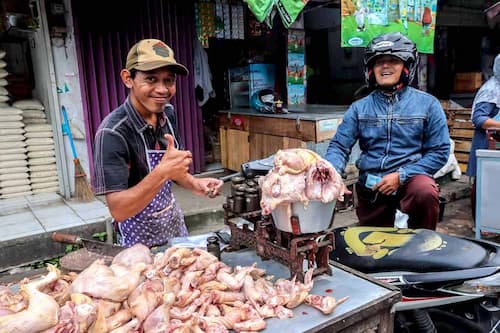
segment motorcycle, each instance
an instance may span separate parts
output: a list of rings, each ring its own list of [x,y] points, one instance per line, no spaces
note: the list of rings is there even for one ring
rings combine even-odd
[[[399,287],[402,293],[402,300],[395,305],[395,315],[394,332],[452,332],[456,333],[487,332],[500,332],[500,306],[499,302],[500,284],[500,246],[492,242],[461,237],[456,237],[425,229],[402,229],[383,227],[354,226],[335,229],[335,248],[330,255],[330,259],[341,263],[386,283]]]

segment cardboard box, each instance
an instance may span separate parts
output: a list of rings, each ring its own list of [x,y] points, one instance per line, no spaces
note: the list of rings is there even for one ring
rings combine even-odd
[[[454,81],[454,92],[474,92],[481,87],[482,83],[483,83],[482,78],[482,72],[467,72],[463,73],[456,73]]]

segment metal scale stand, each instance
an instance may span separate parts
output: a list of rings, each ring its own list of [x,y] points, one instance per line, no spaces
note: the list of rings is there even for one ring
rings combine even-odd
[[[256,229],[256,253],[264,260],[273,259],[289,267],[291,278],[296,275],[298,280],[303,281],[304,277],[304,270],[314,269],[313,276],[324,274],[332,275],[332,271],[329,263],[329,254],[334,248],[334,235],[331,229],[319,233],[299,234],[293,234],[276,229],[271,216],[263,216],[261,220],[257,222]],[[307,261],[307,268],[303,267]],[[291,217],[292,220],[296,217]]]
[[[238,250],[243,247],[255,249],[256,245],[255,235],[256,223],[261,217],[261,210],[242,213],[235,213],[230,210],[227,204],[223,204],[224,214],[224,223],[229,226],[231,232],[230,245],[231,249]]]
[[[254,249],[259,256],[264,260],[273,259],[289,267],[291,277],[296,275],[299,280],[303,281],[305,270],[314,269],[313,276],[324,274],[332,275],[332,271],[329,265],[329,254],[334,248],[334,235],[331,229],[316,233],[302,234],[295,234],[282,231],[276,229],[271,216],[262,216],[261,210],[242,213],[233,213],[224,203],[224,223],[229,226],[231,231],[230,246],[232,250],[238,250],[243,247]],[[305,269],[304,267],[305,260],[307,264]]]

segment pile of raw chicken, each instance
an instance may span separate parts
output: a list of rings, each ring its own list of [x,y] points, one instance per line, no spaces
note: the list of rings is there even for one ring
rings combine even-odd
[[[153,255],[146,246],[138,244],[119,253],[108,266],[99,258],[82,272],[62,275],[56,267],[49,265],[47,274],[38,279],[21,281],[17,292],[7,286],[0,287],[0,333],[74,333],[85,332],[94,333],[109,332],[116,333],[135,332],[154,333],[177,332],[248,332],[264,330],[266,326],[266,317],[289,318],[293,316],[292,309],[303,303],[309,304],[325,314],[331,313],[345,298],[337,301],[331,296],[314,295],[309,293],[313,287],[312,270],[307,272],[303,283],[294,280],[278,279],[273,283],[257,265],[231,268],[203,249],[193,249],[173,247]]]
[[[287,203],[302,202],[306,208],[308,202],[314,200],[326,203],[336,200],[343,201],[346,188],[342,178],[329,162],[311,150],[300,148],[279,150],[275,155],[274,160],[274,167],[269,171],[267,175],[259,179],[259,183],[262,193],[261,202],[262,214],[269,215],[278,205]]]

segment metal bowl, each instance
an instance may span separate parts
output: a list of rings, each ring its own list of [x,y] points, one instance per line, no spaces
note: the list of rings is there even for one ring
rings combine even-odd
[[[319,201],[309,201],[309,202],[306,208],[302,202],[279,204],[272,212],[272,216],[275,227],[279,230],[296,234],[301,234],[321,232],[332,227],[334,217],[336,200],[330,202],[326,203]]]

